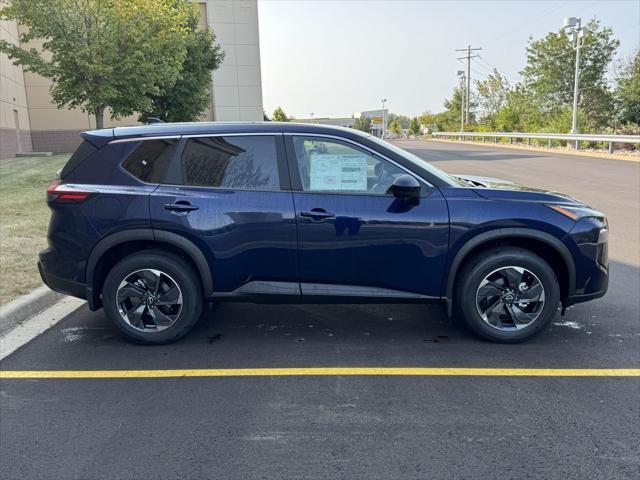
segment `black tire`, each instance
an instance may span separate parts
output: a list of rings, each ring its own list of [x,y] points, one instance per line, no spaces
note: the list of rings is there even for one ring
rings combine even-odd
[[[553,270],[546,261],[529,250],[513,247],[497,247],[478,254],[467,262],[458,276],[455,301],[457,311],[470,329],[477,335],[486,340],[502,343],[515,343],[527,340],[539,333],[550,323],[556,314],[560,299],[559,283]],[[529,324],[519,329],[506,331],[488,324],[481,315],[476,304],[476,295],[484,279],[493,272],[503,267],[511,266],[520,267],[526,269],[535,275],[544,289],[544,302],[537,317]]]
[[[136,343],[153,345],[164,344],[176,341],[188,333],[201,317],[204,303],[199,277],[188,263],[177,255],[161,250],[146,250],[128,256],[116,264],[109,272],[105,280],[102,292],[104,312],[126,338]],[[182,296],[181,309],[173,324],[160,331],[143,331],[132,326],[124,319],[119,310],[116,298],[119,286],[123,280],[133,273],[145,269],[158,270],[168,275],[173,282],[178,286]]]

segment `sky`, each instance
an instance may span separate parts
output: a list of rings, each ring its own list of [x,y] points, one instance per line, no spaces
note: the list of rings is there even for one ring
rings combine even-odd
[[[454,50],[469,46],[482,48],[479,58],[472,62],[471,79],[483,79],[495,66],[513,84],[519,80],[519,72],[526,63],[525,49],[530,36],[537,39],[561,27],[565,16],[578,16],[585,21],[595,18],[613,29],[614,36],[620,40],[617,57],[629,58],[640,45],[640,0],[615,0],[581,1],[577,0],[499,1],[358,0],[354,1],[326,0],[258,0],[264,108],[270,114],[278,106],[297,118],[322,117],[349,117],[355,112],[380,108],[381,98],[388,98],[387,106],[391,112],[413,116],[427,110],[437,112],[458,82],[456,72],[467,67],[455,59],[465,54]]]

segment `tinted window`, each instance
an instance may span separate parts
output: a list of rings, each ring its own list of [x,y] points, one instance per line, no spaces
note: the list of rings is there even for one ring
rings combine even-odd
[[[147,183],[160,183],[170,162],[177,143],[176,139],[160,139],[156,140],[148,140],[142,141],[123,163],[123,167],[130,173],[139,179]]]
[[[243,189],[260,190],[276,190],[280,188],[278,172],[275,138],[271,136],[230,136],[226,137],[193,138],[188,140],[182,155],[182,176],[184,185]]]
[[[64,179],[69,173],[73,170],[84,160],[90,155],[98,149],[85,140],[83,140],[61,171],[59,176]]]
[[[340,192],[385,194],[397,176],[406,172],[395,165],[342,142],[314,137],[294,137],[294,147],[299,167],[303,187],[304,191],[319,192]]]

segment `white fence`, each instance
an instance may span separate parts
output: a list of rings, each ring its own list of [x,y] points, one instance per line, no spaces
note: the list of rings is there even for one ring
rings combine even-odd
[[[595,134],[567,134],[543,133],[504,132],[433,132],[432,137],[456,137],[461,140],[470,138],[472,140],[480,138],[483,143],[486,138],[493,138],[496,144],[500,138],[507,138],[511,144],[515,140],[520,139],[530,145],[532,139],[548,141],[548,146],[551,147],[554,140],[571,142],[575,142],[575,148],[579,150],[580,142],[601,142],[608,143],[610,154],[614,149],[614,144],[619,143],[636,144],[640,144],[640,135],[617,135]]]

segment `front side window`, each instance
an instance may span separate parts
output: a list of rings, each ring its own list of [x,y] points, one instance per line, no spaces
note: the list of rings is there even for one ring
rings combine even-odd
[[[141,142],[122,164],[122,167],[135,177],[146,183],[161,183],[174,152],[177,143],[177,139],[156,139],[154,140],[145,140]]]
[[[396,177],[406,172],[394,164],[339,141],[314,137],[294,137],[293,141],[304,191],[315,192],[338,192],[355,193],[386,194]]]
[[[181,164],[182,184],[192,186],[216,187],[255,190],[276,190],[280,189],[275,138],[271,136],[220,136],[216,137],[189,138],[182,153]]]

